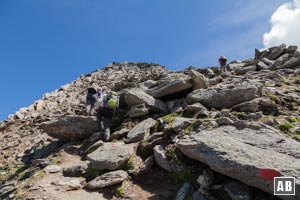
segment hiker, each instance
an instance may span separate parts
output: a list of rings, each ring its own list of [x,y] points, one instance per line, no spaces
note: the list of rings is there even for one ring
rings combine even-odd
[[[222,55],[220,56],[218,62],[219,60],[220,68],[221,72],[226,72],[226,66],[227,58],[224,56]]]
[[[103,137],[102,138],[105,142],[109,141],[110,137],[110,129],[111,123],[115,113],[115,111],[118,106],[118,104],[119,102],[117,93],[112,91],[107,91],[107,87],[103,86],[105,87],[102,87],[102,96],[101,101],[102,105],[98,108],[97,113],[98,122],[100,131],[103,133]],[[103,122],[103,126],[102,124]]]
[[[94,108],[95,104],[97,100],[97,91],[92,87],[90,87],[86,90],[88,90],[86,98],[86,111],[88,116],[92,115],[92,112]]]

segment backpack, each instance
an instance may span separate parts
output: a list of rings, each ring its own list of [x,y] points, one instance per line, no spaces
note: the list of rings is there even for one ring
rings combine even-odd
[[[119,97],[117,93],[112,91],[109,91],[108,93],[107,91],[106,98],[103,99],[104,108],[105,107],[111,109],[113,109],[118,108],[119,104],[118,106],[119,102]]]

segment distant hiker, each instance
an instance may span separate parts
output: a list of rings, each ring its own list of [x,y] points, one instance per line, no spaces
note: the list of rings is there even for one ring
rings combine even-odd
[[[103,86],[99,88],[98,91],[97,95],[98,95],[97,105],[97,109],[100,109],[98,108],[103,107],[103,98],[105,95],[107,91],[107,86]]]
[[[100,130],[103,134],[103,141],[109,141],[110,137],[110,129],[111,123],[115,113],[115,111],[118,106],[119,101],[117,93],[112,91],[107,91],[107,89],[106,87],[102,87],[102,105],[98,108],[97,115]],[[103,122],[103,126],[102,124]]]
[[[91,87],[87,89],[88,93],[87,91],[86,102],[86,109],[87,115],[90,115],[88,116],[92,115],[92,112],[94,107],[97,100],[97,91],[93,88]]]
[[[97,92],[98,100],[102,97],[102,88],[100,87]]]
[[[218,62],[219,60],[220,68],[221,72],[225,72],[226,70],[226,66],[227,58],[224,56],[222,55],[220,56]]]

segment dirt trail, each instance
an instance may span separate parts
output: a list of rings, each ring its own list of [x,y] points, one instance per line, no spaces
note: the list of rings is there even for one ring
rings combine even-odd
[[[151,171],[145,175],[129,180],[125,181],[122,186],[123,190],[122,192],[122,196],[116,195],[116,187],[106,188],[100,190],[94,191],[88,191],[83,189],[73,190],[67,190],[62,186],[58,185],[58,183],[68,181],[73,179],[81,179],[75,177],[64,177],[61,171],[56,173],[48,173],[41,178],[32,184],[34,185],[26,194],[26,199],[36,199],[59,200],[81,200],[85,199],[94,200],[100,200],[111,199],[115,200],[124,199],[139,200],[146,199],[150,199],[154,200],[159,199],[164,199],[159,194],[169,189],[167,188],[175,188],[168,180],[167,182],[166,173],[157,167],[153,167]],[[60,167],[68,167],[84,163],[79,155],[79,146],[71,146],[60,151],[56,159]]]

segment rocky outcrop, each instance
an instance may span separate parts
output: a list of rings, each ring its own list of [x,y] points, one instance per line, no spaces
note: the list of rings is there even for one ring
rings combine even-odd
[[[93,152],[87,155],[87,158],[90,162],[90,166],[93,168],[100,170],[106,169],[113,170],[117,169],[126,163],[126,162],[134,152],[134,148],[130,145],[126,145],[122,142],[113,142],[111,143],[105,143]]]
[[[212,108],[229,108],[240,103],[254,99],[260,97],[262,93],[262,84],[255,82],[249,81],[245,81],[235,86],[228,86],[224,88],[217,87],[217,88],[202,89],[196,90],[191,93],[187,96],[187,100],[189,104],[195,103],[198,102],[207,107]]]
[[[94,133],[98,131],[99,131],[96,117],[80,116],[68,116],[64,117],[52,120],[42,123],[40,127],[45,131],[51,136],[55,138],[69,140],[77,138],[80,139],[84,139],[89,137]]]
[[[125,93],[125,101],[128,106],[131,107],[135,105],[141,104],[145,104],[148,107],[153,111],[155,112],[159,112],[168,113],[168,111],[167,107],[164,102],[157,99],[146,93],[142,90],[137,88],[132,88],[134,89],[131,89]]]
[[[227,65],[225,73],[221,73],[219,67],[202,68],[190,67],[182,71],[173,72],[158,64],[148,63],[114,62],[103,68],[82,76],[50,93],[48,93],[28,107],[21,108],[7,119],[0,123],[0,199],[15,198],[24,191],[34,195],[21,198],[34,199],[41,196],[45,199],[57,199],[48,197],[52,190],[55,198],[61,189],[64,197],[71,194],[78,199],[102,199],[104,193],[109,193],[109,198],[115,199],[124,198],[149,199],[149,192],[144,192],[136,184],[149,184],[149,189],[157,198],[180,199],[191,197],[195,199],[218,199],[222,198],[235,199],[273,199],[272,195],[261,191],[272,191],[271,175],[296,176],[297,193],[299,193],[299,154],[300,122],[299,58],[300,54],[295,46],[280,45],[262,51],[256,50],[255,57],[240,61],[233,61]],[[102,134],[97,129],[96,117],[86,117],[85,105],[86,89],[92,87],[106,86],[120,94],[120,106],[117,110],[111,126],[111,143],[101,142]],[[177,187],[161,192],[161,188],[168,184],[163,178],[169,172],[176,181],[189,182],[181,188]],[[137,179],[129,179],[116,189],[110,185],[123,180],[126,174]],[[91,189],[107,187],[95,192],[86,191],[89,187],[82,188],[86,182],[92,180],[89,184]],[[118,169],[127,170],[121,174],[109,171]],[[161,183],[160,189],[152,181]],[[160,166],[152,168],[154,161]],[[41,178],[42,185],[34,181]],[[27,187],[26,182],[35,182]],[[44,185],[45,179],[52,181]],[[258,187],[249,189],[247,185]],[[232,177],[243,182],[233,181]],[[260,123],[270,124],[273,128]],[[56,181],[48,177],[57,177]],[[103,172],[108,173],[99,178]],[[40,173],[46,175],[42,179]],[[59,165],[54,167],[49,163]],[[43,173],[43,169],[49,173]]]
[[[175,75],[171,75],[164,80],[160,81],[162,82],[158,84],[158,86],[152,88],[147,91],[147,93],[156,98],[158,98],[176,93],[183,91],[187,89],[192,88],[193,85],[190,77],[186,75],[182,74],[173,74]]]
[[[286,176],[299,177],[300,171],[298,166],[300,165],[299,154],[300,143],[288,138],[284,136],[278,131],[266,125],[261,125],[260,130],[255,130],[247,128],[239,130],[232,126],[225,126],[206,131],[201,131],[200,133],[190,136],[186,136],[181,140],[178,143],[177,147],[187,156],[193,159],[206,163],[213,170],[239,180],[244,183],[261,189],[270,193],[273,193],[273,178],[270,180],[264,176],[265,172],[269,170],[278,172],[278,175]],[[296,193],[298,199],[300,196],[300,181],[296,178]],[[287,197],[283,199],[294,199]]]

